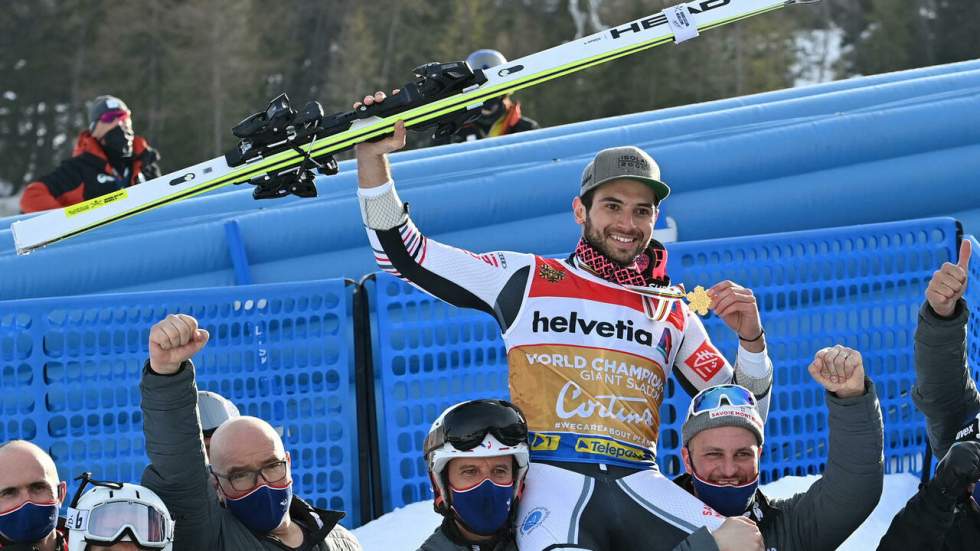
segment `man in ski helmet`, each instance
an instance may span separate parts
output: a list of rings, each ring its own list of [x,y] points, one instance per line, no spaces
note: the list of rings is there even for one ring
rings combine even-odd
[[[89,127],[80,133],[71,158],[63,161],[54,171],[29,184],[25,189],[20,200],[21,211],[25,213],[62,208],[117,191],[161,175],[158,152],[150,146],[145,138],[134,134],[130,109],[122,100],[113,96],[103,95],[94,99],[89,108]]]
[[[874,385],[865,375],[860,352],[839,345],[819,350],[809,366],[810,375],[825,389],[824,397],[828,408],[828,456],[822,477],[807,490],[786,499],[769,499],[759,488],[759,465],[764,443],[764,425],[751,392],[738,385],[720,385],[704,389],[692,399],[682,431],[682,457],[686,472],[674,482],[726,517],[741,517],[758,528],[766,549],[821,550],[836,549],[861,525],[879,502],[883,483],[883,424]]]
[[[419,551],[516,551],[513,521],[529,465],[528,430],[523,414],[513,405],[503,400],[475,400],[457,404],[445,410],[433,424],[425,441],[424,452],[434,496],[434,509],[445,518],[443,523],[421,547]]]
[[[58,512],[66,497],[66,483],[59,480],[54,462],[46,452],[32,443],[21,440],[13,440],[0,445],[0,547],[5,551],[66,551],[66,541],[63,533],[58,530],[59,520]]]
[[[440,145],[470,141],[486,138],[517,133],[539,128],[539,123],[522,115],[520,103],[507,94],[487,101],[483,104],[479,117],[461,127],[458,131],[451,135],[435,139],[433,145]],[[473,70],[488,70],[499,65],[507,63],[506,58],[499,51],[490,49],[479,49],[469,55],[466,61]]]
[[[136,484],[92,481],[86,476],[69,510],[66,525],[69,531],[67,551],[123,551],[156,550],[169,551],[173,550],[175,523],[166,506],[157,494],[145,487]],[[87,491],[83,491],[88,482],[94,486]]]
[[[525,413],[531,433],[529,484],[522,496],[516,520],[518,547],[533,549],[570,547],[584,549],[628,548],[640,544],[646,548],[670,550],[692,539],[726,545],[743,537],[743,527],[716,514],[704,515],[704,505],[658,472],[655,458],[665,386],[672,372],[690,395],[706,387],[735,381],[751,390],[766,412],[773,377],[757,302],[751,290],[726,280],[696,294],[740,339],[734,368],[711,341],[699,318],[683,299],[685,290],[671,284],[666,269],[667,250],[651,236],[660,205],[670,192],[655,161],[642,149],[630,146],[602,149],[585,169],[571,207],[583,234],[573,254],[563,260],[506,251],[477,254],[429,240],[414,224],[396,190],[386,155],[405,146],[405,124],[398,122],[391,137],[356,146],[360,209],[376,260],[384,270],[453,305],[483,310],[499,324],[508,355],[510,399]],[[363,98],[364,105],[384,101],[384,92]]]
[[[191,360],[209,341],[208,332],[198,328],[197,320],[191,316],[180,314],[169,316],[152,327],[149,337],[150,356],[144,368],[140,388],[146,451],[151,462],[144,471],[142,483],[157,492],[177,519],[176,538],[182,548],[227,551],[263,549],[301,548],[305,551],[361,551],[361,546],[353,535],[337,523],[345,513],[315,508],[293,494],[291,459],[275,429],[261,419],[245,416],[230,419],[221,424],[212,435],[210,465],[204,455],[197,406],[195,367]]]
[[[879,545],[881,551],[916,549],[943,551],[976,550],[980,540],[980,483],[980,395],[967,362],[967,325],[969,321],[969,307],[964,297],[968,284],[972,251],[970,239],[962,239],[958,262],[944,262],[932,276],[925,292],[926,298],[919,311],[917,328],[914,336],[916,380],[912,389],[912,397],[916,406],[925,416],[929,444],[935,457],[941,458],[934,477],[923,485],[894,519]]]
[[[212,437],[216,429],[227,420],[240,417],[240,413],[236,405],[218,393],[207,391],[198,391],[198,410],[206,453],[210,458],[210,446]]]

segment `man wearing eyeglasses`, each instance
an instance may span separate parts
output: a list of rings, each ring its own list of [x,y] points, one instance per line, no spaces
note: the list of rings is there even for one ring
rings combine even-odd
[[[209,337],[192,316],[171,315],[152,327],[149,339],[150,357],[144,370],[141,385],[143,420],[147,454],[151,461],[144,474],[142,483],[159,494],[176,519],[176,540],[182,549],[206,549],[212,551],[235,551],[247,549],[297,549],[313,551],[360,551],[361,547],[353,535],[337,523],[345,513],[319,509],[294,496],[290,456],[276,430],[263,420],[247,416],[232,418],[221,424],[212,435],[209,466],[204,452],[200,420],[197,411],[197,392],[194,366],[190,359],[205,346]]]
[[[71,158],[63,161],[59,167],[26,187],[20,201],[21,211],[25,213],[62,208],[117,191],[161,175],[158,152],[150,146],[144,137],[135,135],[132,125],[130,108],[119,98],[107,95],[95,98],[89,109],[90,126],[79,135]]]
[[[718,512],[758,531],[754,543],[744,544],[734,549],[764,549],[807,551],[836,550],[870,514],[880,499],[883,483],[883,424],[874,385],[865,375],[861,353],[839,345],[819,350],[808,368],[812,378],[825,389],[824,397],[828,408],[829,444],[824,475],[806,491],[785,499],[768,499],[759,488],[759,464],[764,442],[764,424],[751,391],[737,385],[720,385],[703,390],[693,398],[682,431],[682,457],[687,473],[674,481]]]

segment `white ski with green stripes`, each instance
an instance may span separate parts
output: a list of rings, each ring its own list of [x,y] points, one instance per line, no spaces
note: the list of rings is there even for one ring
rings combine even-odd
[[[409,127],[467,108],[475,108],[487,100],[541,83],[672,41],[681,42],[695,37],[703,31],[774,10],[790,4],[812,3],[818,0],[694,0],[664,10],[655,14],[509,62],[486,71],[487,82],[455,95],[428,103],[384,118],[374,117],[355,121],[348,130],[300,146],[315,156],[343,150],[363,141],[390,133],[396,120],[404,120]],[[257,176],[297,165],[304,159],[299,153],[290,150],[259,158],[240,166],[230,167],[224,157],[216,158],[98,198],[16,222],[11,226],[18,255],[26,254],[38,248],[150,210],[230,184],[244,183]]]

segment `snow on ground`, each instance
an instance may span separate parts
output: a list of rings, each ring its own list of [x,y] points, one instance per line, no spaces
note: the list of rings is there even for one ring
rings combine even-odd
[[[441,517],[433,511],[431,500],[400,508],[354,530],[365,551],[388,551],[394,549],[416,550],[441,522]],[[886,475],[883,494],[878,507],[864,523],[839,549],[843,551],[865,551],[874,549],[895,515],[917,490],[918,478],[911,474]],[[768,496],[782,498],[805,491],[819,476],[786,477],[762,487]]]

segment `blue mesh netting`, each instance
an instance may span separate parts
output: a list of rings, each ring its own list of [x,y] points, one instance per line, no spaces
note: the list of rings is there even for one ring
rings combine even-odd
[[[393,276],[379,272],[375,283],[369,283],[374,361],[375,385],[383,507],[384,511],[432,497],[421,452],[422,442],[432,422],[444,408],[466,399],[508,396],[507,360],[497,323],[487,314],[453,307],[416,290]]]
[[[171,313],[192,314],[211,335],[210,343],[196,358],[199,388],[216,391],[235,402],[244,414],[261,417],[283,431],[284,442],[291,455],[297,494],[323,507],[348,511],[344,525],[357,526],[359,490],[352,326],[352,289],[342,280],[184,291],[111,295],[5,302],[0,309],[0,441],[16,438],[31,440],[51,452],[63,480],[91,470],[96,478],[138,482],[146,463],[138,386],[151,325]]]
[[[980,381],[980,244],[974,235],[963,237],[970,240],[972,248],[972,254],[970,259],[967,292],[965,296],[970,312],[968,331],[968,364],[973,375],[974,381]]]
[[[676,282],[707,286],[728,278],[753,289],[759,301],[776,374],[762,470],[764,482],[786,475],[820,473],[826,457],[826,419],[822,388],[811,380],[806,368],[818,348],[841,343],[861,350],[867,370],[876,383],[885,419],[886,468],[891,472],[920,470],[925,428],[908,395],[913,379],[912,336],[925,285],[935,268],[955,254],[957,227],[953,219],[925,220],[670,245],[670,273]],[[431,422],[444,407],[465,399],[507,396],[506,357],[495,321],[485,314],[451,307],[386,274],[379,274],[371,298],[381,473],[384,511],[432,496],[420,447]],[[663,410],[658,462],[667,475],[679,474],[680,425],[689,400],[671,378]],[[712,315],[704,320],[710,333],[729,359],[735,357],[736,337]]]

